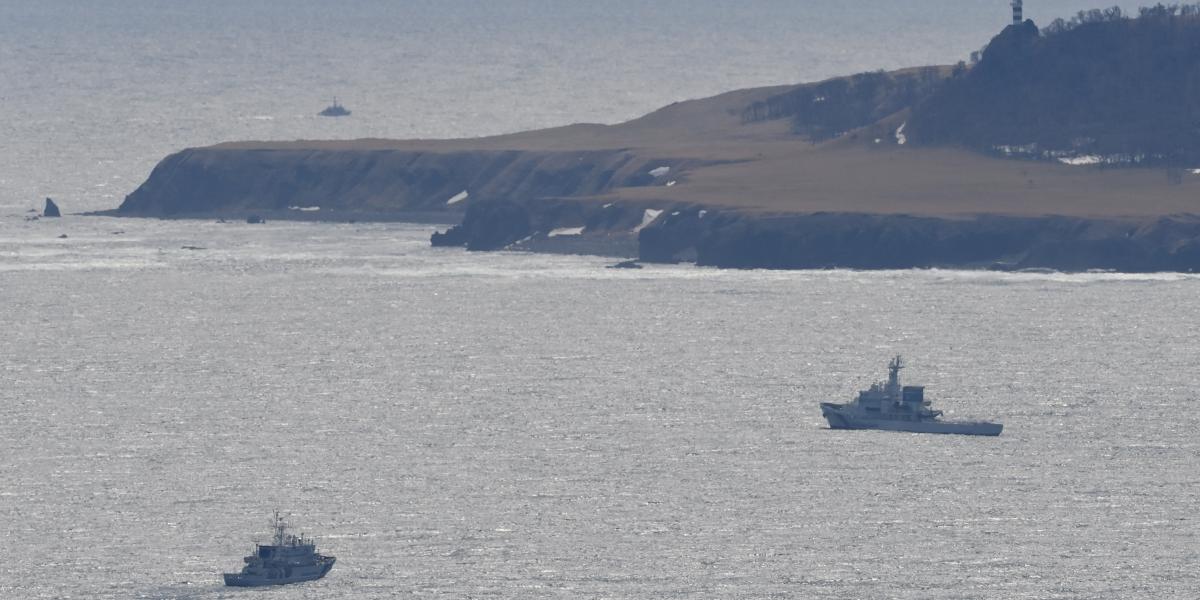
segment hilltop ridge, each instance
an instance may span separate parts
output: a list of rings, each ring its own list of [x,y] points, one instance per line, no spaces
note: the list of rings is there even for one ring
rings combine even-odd
[[[912,142],[927,145],[958,144],[984,152],[1021,147],[1028,156],[1110,156],[1108,162],[1165,166],[1200,167],[1200,6],[1159,6],[1142,11],[1138,18],[1127,18],[1119,8],[1083,12],[1070,23],[1059,20],[1040,32],[1031,20],[1005,29],[983,51],[978,65],[946,80],[935,92],[916,104],[910,122]]]

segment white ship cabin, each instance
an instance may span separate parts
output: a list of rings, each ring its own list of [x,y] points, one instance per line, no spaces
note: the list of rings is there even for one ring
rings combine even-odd
[[[292,557],[298,557],[312,555],[315,551],[315,541],[294,535],[287,531],[287,523],[276,513],[273,525],[273,538],[270,544],[256,544],[256,554],[258,558],[277,560]]]
[[[941,411],[930,410],[930,402],[924,399],[924,386],[901,386],[899,382],[899,372],[904,366],[900,356],[896,356],[889,364],[889,377],[887,381],[874,383],[868,390],[860,391],[855,401],[859,409],[868,414],[873,414],[892,419],[912,420],[929,419],[940,415]]]

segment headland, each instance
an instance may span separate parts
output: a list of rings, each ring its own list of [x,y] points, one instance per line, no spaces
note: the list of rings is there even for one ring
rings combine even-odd
[[[735,268],[1048,268],[1061,270],[1192,271],[1200,268],[1200,102],[1186,92],[1200,74],[1200,15],[1176,11],[1133,18],[1108,12],[1084,15],[1040,31],[1029,21],[1010,26],[993,39],[975,63],[860,74],[813,83],[742,90],[665,107],[636,120],[614,125],[584,124],[477,139],[238,142],[184,150],[165,158],[112,215],[160,218],[227,217],[266,213],[278,218],[439,221],[459,224],[433,237],[432,244],[480,250],[515,249],[592,253]]]

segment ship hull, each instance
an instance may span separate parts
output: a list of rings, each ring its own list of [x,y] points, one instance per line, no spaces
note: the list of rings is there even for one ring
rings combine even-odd
[[[325,561],[311,565],[271,568],[265,573],[227,573],[223,574],[225,585],[236,587],[253,587],[283,585],[321,579],[330,571],[335,560],[332,556]]]
[[[842,405],[830,403],[821,403],[822,412],[832,429],[869,430],[881,430],[920,433],[986,436],[997,436],[1001,434],[1004,425],[996,423],[930,420],[912,421],[872,418],[844,410]]]

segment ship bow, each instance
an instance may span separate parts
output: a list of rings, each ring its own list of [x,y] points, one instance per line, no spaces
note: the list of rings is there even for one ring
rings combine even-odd
[[[851,428],[850,422],[842,413],[843,405],[834,403],[822,402],[820,405],[823,415],[829,423],[830,428],[835,429],[846,429]]]

